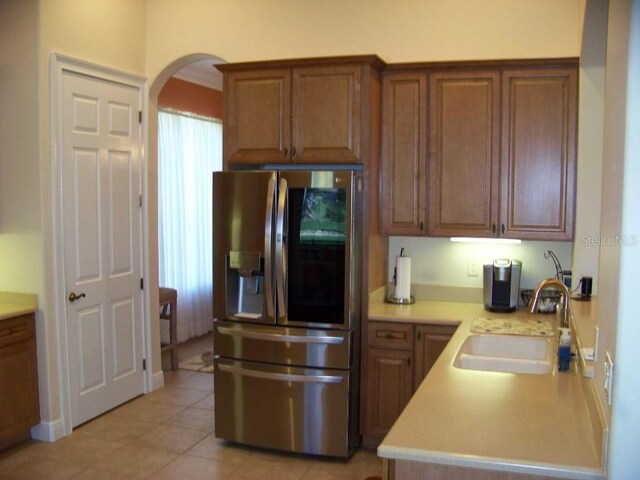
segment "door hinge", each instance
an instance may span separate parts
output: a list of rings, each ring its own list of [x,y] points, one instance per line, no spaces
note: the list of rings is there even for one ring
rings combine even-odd
[[[143,290],[144,288],[144,282],[142,277],[140,280],[140,289]]]
[[[138,119],[139,119],[139,123],[142,124],[142,112],[140,109]]]
[[[146,371],[147,367],[146,369],[146,359],[143,359],[142,362],[142,367],[143,371]]]
[[[142,195],[139,195],[139,207],[142,208],[143,204],[143,199]]]

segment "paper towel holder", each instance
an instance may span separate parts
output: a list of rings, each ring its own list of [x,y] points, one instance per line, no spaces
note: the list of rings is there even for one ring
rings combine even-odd
[[[389,303],[400,304],[411,304],[415,303],[415,299],[414,296],[410,296],[410,298],[399,298],[395,297],[395,295],[389,293],[386,297],[386,301]]]
[[[396,291],[397,279],[397,267],[394,268],[393,282],[389,282],[387,285],[387,293],[385,297],[385,301],[389,303],[400,304],[411,304],[415,303],[415,297],[409,294],[409,298],[399,297],[395,295]],[[404,248],[401,248],[400,256],[404,258]]]

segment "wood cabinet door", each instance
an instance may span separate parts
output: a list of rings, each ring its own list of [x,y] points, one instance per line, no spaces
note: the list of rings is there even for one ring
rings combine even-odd
[[[292,148],[291,155],[293,163],[355,163],[361,161],[361,67],[353,65],[338,65],[340,66],[299,67],[293,68],[292,91]]]
[[[398,350],[375,348],[369,348],[367,356],[366,401],[366,409],[364,435],[381,441],[398,417],[408,402],[413,392],[413,350]]]
[[[429,85],[430,90],[429,185],[429,236],[457,236],[494,237],[498,214],[499,144],[500,127],[500,73],[496,71],[468,71],[464,72],[436,72],[430,76]]]
[[[31,339],[0,348],[0,409],[0,446],[4,446],[5,442],[28,429],[39,422],[39,406],[37,376],[36,353],[35,341]]]
[[[236,71],[225,74],[224,86],[225,94],[223,139],[225,164],[229,163],[242,164],[281,163],[290,162],[291,126],[291,74],[289,68],[251,71]]]
[[[503,72],[502,141],[502,214],[501,225],[505,225],[503,236],[515,238],[549,240],[571,240],[573,236],[575,191],[577,73],[576,69],[540,69],[508,71]]]
[[[424,235],[426,231],[426,172],[427,92],[427,74],[420,72],[399,72],[387,74],[383,77],[382,124],[382,161],[381,186],[382,210],[381,227],[382,233],[397,235]]]
[[[450,340],[457,327],[440,325],[421,325],[416,327],[415,363],[414,374],[414,384],[416,390]]]

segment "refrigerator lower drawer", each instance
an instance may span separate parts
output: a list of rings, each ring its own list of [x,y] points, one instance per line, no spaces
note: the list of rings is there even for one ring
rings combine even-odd
[[[249,445],[302,453],[346,457],[352,452],[350,448],[356,439],[349,438],[349,422],[350,400],[349,391],[350,371],[292,367],[216,358],[214,377],[215,433],[217,437]]]

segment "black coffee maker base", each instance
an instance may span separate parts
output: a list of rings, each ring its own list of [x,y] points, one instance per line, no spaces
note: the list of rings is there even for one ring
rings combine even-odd
[[[485,304],[485,309],[488,311],[498,313],[508,313],[513,312],[516,310],[516,306],[504,306],[492,305],[490,306]]]

